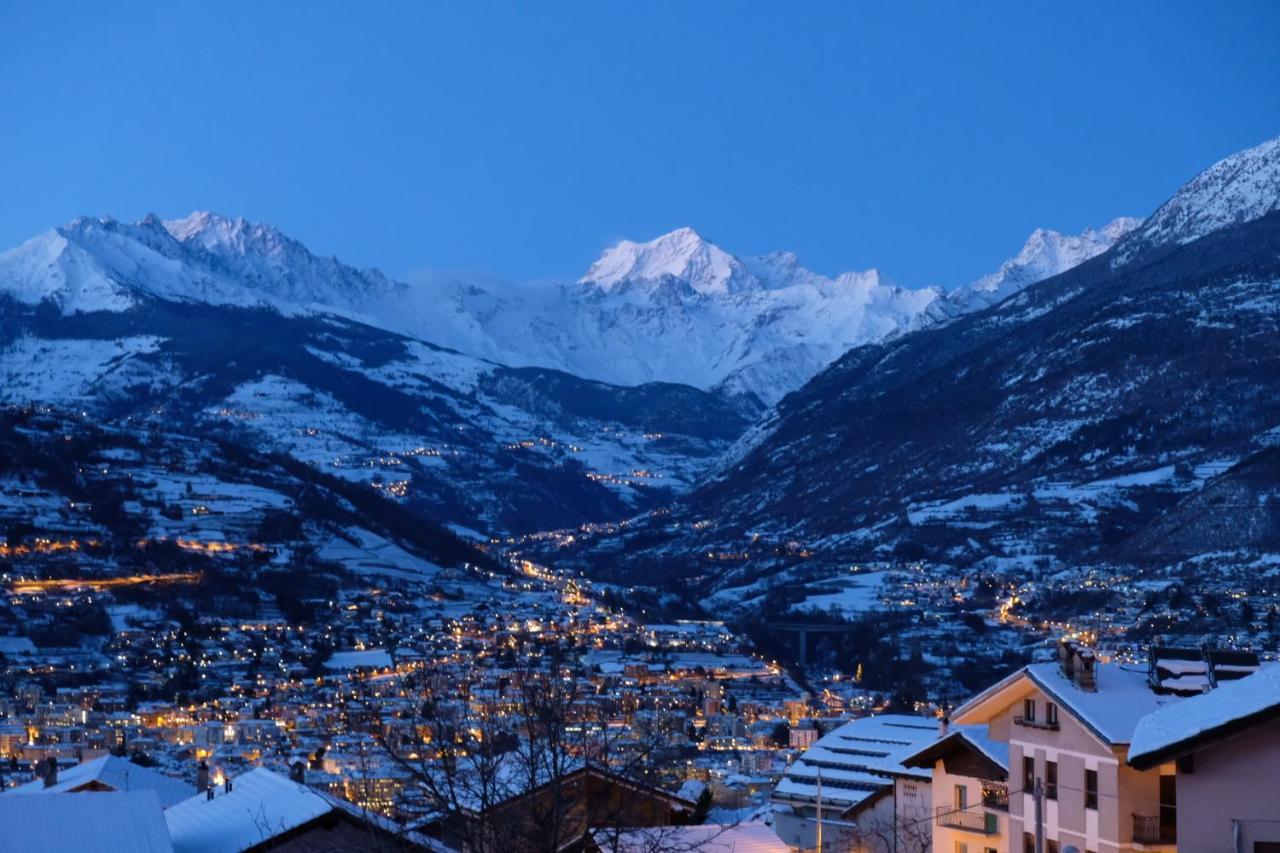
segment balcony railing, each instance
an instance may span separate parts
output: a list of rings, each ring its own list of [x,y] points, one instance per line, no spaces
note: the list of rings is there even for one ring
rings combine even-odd
[[[945,827],[964,830],[989,835],[998,834],[998,820],[996,815],[990,813],[967,811],[939,805],[936,810],[938,824]]]
[[[1168,818],[1163,819],[1159,816],[1149,816],[1133,814],[1133,842],[1144,844],[1176,844],[1176,821]]]
[[[982,803],[984,807],[1008,811],[1008,788],[1007,784],[989,781],[982,781]]]
[[[1059,729],[1059,724],[1057,720],[1049,721],[1028,720],[1023,715],[1016,715],[1014,718],[1014,724],[1020,726],[1055,731]]]

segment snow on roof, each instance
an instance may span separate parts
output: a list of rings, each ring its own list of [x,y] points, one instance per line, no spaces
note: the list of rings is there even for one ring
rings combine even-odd
[[[929,779],[930,771],[905,766],[903,762],[922,747],[938,738],[938,725],[933,719],[918,716],[886,714],[856,719],[834,730],[818,740],[800,756],[774,790],[774,798],[782,800],[816,800],[819,773],[821,777],[823,800],[847,809],[854,807],[891,786],[893,777],[899,775]]]
[[[1130,764],[1175,750],[1188,742],[1254,715],[1280,708],[1280,664],[1265,665],[1256,673],[1245,678],[1224,683],[1211,692],[1185,699],[1146,716],[1139,722],[1131,742],[1128,756]]]
[[[343,651],[335,652],[323,663],[326,669],[334,671],[350,670],[364,667],[380,669],[390,668],[393,664],[390,654],[384,649],[369,649],[361,651]]]
[[[923,766],[923,760],[932,763],[933,759],[930,755],[940,755],[934,750],[944,745],[949,746],[954,742],[964,740],[975,750],[1000,767],[1008,771],[1009,753],[1009,746],[1007,742],[993,739],[990,735],[988,725],[984,723],[971,725],[952,725],[947,733],[934,742],[924,744],[903,760],[911,766]]]
[[[724,826],[716,824],[659,827],[631,830],[614,837],[612,832],[598,829],[594,834],[594,840],[603,853],[644,853],[655,850],[697,850],[706,853],[787,853],[790,849],[769,826],[762,823],[747,823],[735,826]]]
[[[1108,745],[1128,744],[1139,721],[1145,716],[1178,700],[1177,696],[1159,695],[1150,690],[1146,668],[1134,669],[1115,663],[1095,665],[1096,690],[1083,690],[1065,675],[1057,662],[1028,665],[1025,670],[1029,677],[1063,708],[1069,711]]]
[[[81,793],[55,797],[21,797],[0,796],[0,822],[4,849],[34,853],[63,853],[67,851],[92,850],[101,853],[172,853],[173,849],[159,800],[153,790],[140,790],[125,792]]]
[[[193,786],[181,780],[114,755],[107,755],[74,766],[59,772],[58,781],[54,786],[45,787],[43,779],[38,779],[13,789],[9,794],[20,795],[67,793],[92,783],[97,783],[108,787],[115,791],[154,791],[162,807],[167,808],[191,796],[195,790]]]
[[[164,814],[175,853],[238,853],[305,824],[331,811],[334,804],[313,790],[265,768],[256,768],[233,779],[230,793],[216,788],[217,796],[209,801],[205,794],[199,794],[167,810]]]

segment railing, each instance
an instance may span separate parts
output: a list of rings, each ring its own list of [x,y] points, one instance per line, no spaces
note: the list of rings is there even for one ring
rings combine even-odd
[[[1168,819],[1162,820],[1160,816],[1149,816],[1133,814],[1133,842],[1144,844],[1176,844],[1176,822]]]
[[[938,825],[946,827],[965,830],[988,835],[995,835],[998,831],[998,823],[996,815],[988,813],[967,811],[943,806],[938,806],[936,812]]]
[[[1002,783],[987,781],[982,781],[982,803],[984,807],[1008,811],[1008,786]]]
[[[1055,731],[1059,729],[1059,724],[1057,720],[1049,721],[1045,721],[1029,720],[1021,715],[1016,715],[1013,719],[1015,725],[1026,727]]]

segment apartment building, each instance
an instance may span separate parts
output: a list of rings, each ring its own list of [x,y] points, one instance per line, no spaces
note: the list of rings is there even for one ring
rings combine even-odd
[[[1177,694],[1155,691],[1146,667],[1098,662],[1090,650],[1064,642],[1057,663],[1032,663],[954,709],[955,724],[985,727],[987,740],[1007,743],[1009,778],[1007,828],[1008,850],[1034,851],[1036,788],[1042,790],[1042,816],[1047,853],[1121,853],[1176,850],[1177,829],[1177,793],[1173,761],[1151,764],[1140,769],[1127,763],[1129,744],[1141,719],[1181,700]]]

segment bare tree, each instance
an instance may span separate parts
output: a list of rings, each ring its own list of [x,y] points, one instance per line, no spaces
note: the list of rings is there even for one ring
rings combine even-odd
[[[672,736],[660,726],[612,717],[609,701],[584,691],[582,674],[556,660],[540,666],[524,665],[515,669],[497,687],[455,683],[420,673],[400,679],[399,690],[406,699],[397,713],[383,715],[373,735],[386,755],[408,775],[421,798],[422,820],[445,843],[476,853],[510,853],[515,850],[553,852],[591,832],[602,847],[621,849],[626,831],[672,822],[670,797],[658,787]],[[665,835],[656,829],[626,847]],[[675,843],[654,849],[678,849]]]

